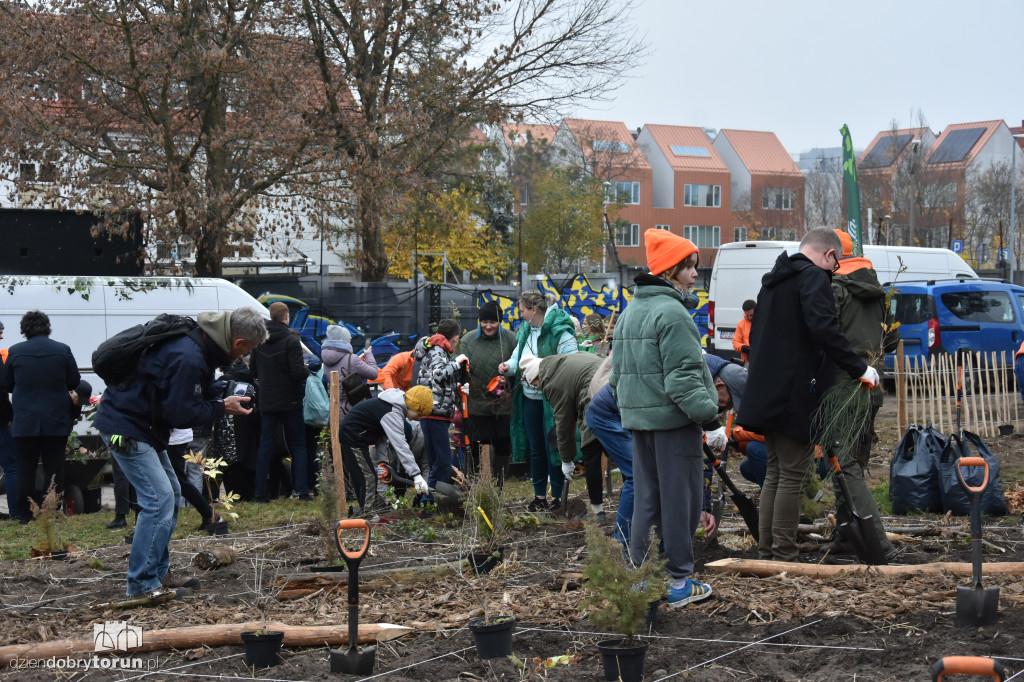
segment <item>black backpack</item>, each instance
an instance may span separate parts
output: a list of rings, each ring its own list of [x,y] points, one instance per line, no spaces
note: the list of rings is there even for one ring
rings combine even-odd
[[[149,348],[166,340],[184,335],[190,336],[204,351],[203,334],[196,321],[189,317],[164,313],[159,315],[147,323],[134,326],[119,333],[101,343],[92,355],[92,369],[109,387],[123,384],[133,377],[139,362]]]

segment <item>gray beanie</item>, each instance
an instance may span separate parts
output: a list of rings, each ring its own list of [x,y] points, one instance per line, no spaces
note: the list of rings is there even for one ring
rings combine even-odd
[[[732,363],[723,366],[717,375],[725,384],[731,396],[734,409],[738,412],[740,408],[740,403],[744,393],[747,376],[747,369]]]
[[[338,325],[328,325],[326,332],[327,339],[347,342],[351,342],[351,334],[345,327]]]

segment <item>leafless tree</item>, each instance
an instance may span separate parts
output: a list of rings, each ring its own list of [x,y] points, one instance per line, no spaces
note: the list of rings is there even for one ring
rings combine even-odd
[[[146,0],[42,0],[31,5],[0,4],[0,53],[6,77],[0,82],[0,97],[5,103],[0,119],[0,147],[3,160],[15,167],[25,157],[54,170],[46,192],[69,208],[94,210],[102,217],[101,230],[124,231],[140,217],[151,241],[191,242],[195,247],[197,275],[220,275],[224,245],[242,236],[253,240],[275,234],[286,240],[300,228],[296,210],[273,210],[278,222],[245,220],[257,208],[294,209],[298,183],[338,183],[329,158],[317,152],[311,123],[323,102],[310,86],[315,82],[301,65],[311,58],[307,44],[276,32],[286,16],[280,4],[261,0],[204,0],[198,3]]]
[[[302,14],[313,46],[327,112],[320,124],[336,152],[343,156],[356,201],[353,216],[362,251],[362,276],[369,281],[383,278],[387,262],[383,237],[395,204],[412,188],[436,179],[431,173],[447,168],[453,155],[464,152],[474,125],[526,118],[540,121],[569,106],[606,96],[639,60],[645,49],[627,20],[634,0],[496,0],[485,4],[470,0],[302,0]]]
[[[844,187],[841,160],[823,157],[817,160],[815,168],[805,176],[805,207],[806,223],[808,227],[827,226],[835,229],[845,222],[841,218]]]

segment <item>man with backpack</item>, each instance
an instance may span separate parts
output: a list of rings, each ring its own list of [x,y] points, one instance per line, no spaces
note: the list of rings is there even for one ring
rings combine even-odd
[[[139,507],[127,574],[127,595],[132,598],[149,598],[152,604],[187,595],[187,587],[198,587],[198,578],[176,579],[169,575],[169,543],[176,525],[179,485],[166,451],[171,428],[208,425],[224,414],[249,414],[248,397],[233,395],[223,397],[213,394],[213,370],[243,356],[265,340],[268,333],[261,312],[250,307],[224,313],[200,312],[197,328],[160,337],[147,347],[137,343],[122,355],[138,361],[128,376],[114,385],[103,371],[100,354],[111,350],[107,341],[93,355],[93,367],[108,384],[93,423],[130,483],[136,488]]]
[[[251,369],[259,390],[258,400],[261,417],[260,443],[256,461],[254,493],[257,504],[269,501],[267,481],[278,425],[283,426],[284,438],[293,463],[291,472],[293,496],[305,501],[311,500],[307,485],[307,468],[303,403],[306,381],[309,375],[304,363],[301,344],[289,327],[290,316],[287,304],[276,302],[269,306],[270,320],[266,324],[269,338],[253,351]]]

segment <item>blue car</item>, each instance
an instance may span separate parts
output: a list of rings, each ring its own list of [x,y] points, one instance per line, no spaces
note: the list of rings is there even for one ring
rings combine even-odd
[[[901,323],[899,329],[906,357],[927,361],[937,354],[967,351],[1000,354],[1002,365],[1012,365],[1014,354],[1024,339],[1024,287],[1001,281],[970,279],[900,282],[896,283],[897,293],[892,297],[891,308],[895,320]],[[894,353],[886,356],[886,372],[892,372],[894,365]]]

